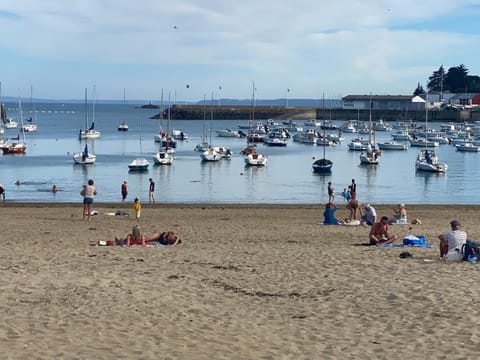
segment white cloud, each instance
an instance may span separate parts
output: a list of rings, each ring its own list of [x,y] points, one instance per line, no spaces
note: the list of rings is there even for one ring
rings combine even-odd
[[[289,1],[211,1],[178,0],[174,2],[141,0],[136,2],[116,0],[64,2],[59,0],[45,0],[41,2],[4,1],[0,10],[0,32],[13,35],[0,37],[0,52],[10,56],[0,56],[0,66],[9,67],[14,60],[19,71],[6,77],[8,82],[44,82],[47,77],[57,76],[51,82],[55,88],[43,83],[40,88],[51,97],[74,96],[86,81],[95,81],[106,97],[117,97],[122,83],[134,87],[135,96],[144,98],[159,94],[159,88],[181,89],[187,83],[191,84],[190,90],[181,90],[183,97],[197,99],[222,84],[225,97],[249,97],[250,80],[255,80],[261,97],[283,97],[286,88],[291,88],[291,97],[318,97],[322,93],[411,93],[418,82],[425,82],[430,73],[443,64],[447,67],[465,63],[473,74],[480,51],[470,44],[478,43],[479,33],[455,33],[422,28],[421,24],[432,24],[437,17],[446,16],[451,21],[468,6],[469,11],[477,10],[480,0],[450,2],[439,5],[438,1],[389,0],[370,2],[355,0],[314,2],[305,0]]]

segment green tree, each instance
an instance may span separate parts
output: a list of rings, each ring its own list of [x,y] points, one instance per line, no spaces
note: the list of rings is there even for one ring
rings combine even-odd
[[[475,75],[469,75],[467,78],[467,88],[468,92],[480,92],[480,77]]]
[[[468,80],[468,70],[465,65],[461,64],[461,65],[454,67],[449,68],[446,77],[445,82],[446,88],[452,92],[456,93],[460,92],[464,92],[467,90]]]
[[[445,80],[446,74],[443,65],[441,66],[440,66],[438,70],[433,72],[429,79],[427,86],[428,90],[431,91],[442,92],[440,91],[444,90]]]
[[[413,96],[417,96],[420,95],[425,94],[425,91],[420,83],[419,84],[418,82],[417,87],[413,93]]]

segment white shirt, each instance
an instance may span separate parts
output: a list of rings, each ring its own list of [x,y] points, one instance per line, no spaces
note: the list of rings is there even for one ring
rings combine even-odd
[[[461,261],[463,257],[461,250],[462,245],[466,243],[467,235],[465,231],[457,230],[453,230],[447,232],[443,234],[448,243],[448,247],[447,260],[450,261]]]
[[[95,191],[95,187],[92,185],[86,185],[84,195],[84,197],[91,198],[95,197],[94,196]]]

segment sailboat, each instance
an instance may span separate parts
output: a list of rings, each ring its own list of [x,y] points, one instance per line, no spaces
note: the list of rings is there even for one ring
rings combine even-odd
[[[33,100],[33,86],[31,86],[31,116],[25,120],[28,123],[22,126],[22,131],[25,132],[36,132],[38,128],[38,126],[35,121],[34,121],[36,117],[35,112],[35,108]]]
[[[94,85],[93,96],[93,102],[92,121],[90,127],[88,127],[88,117],[85,118],[85,129],[81,129],[79,133],[79,139],[96,139],[100,137],[102,132],[95,130],[95,87]]]
[[[20,142],[20,134],[17,135],[17,137],[10,139],[13,141],[7,142],[2,146],[3,155],[4,154],[24,154],[26,151],[27,146],[25,138],[25,134],[26,133],[22,132],[23,140],[23,142]],[[18,97],[18,103],[21,122],[22,126],[23,126],[23,115],[21,103],[20,98],[20,94]]]
[[[88,143],[87,141],[83,150],[73,155],[73,159],[75,164],[81,164],[83,165],[92,164],[96,162],[96,156],[94,153],[90,152],[88,147]],[[88,112],[87,93],[87,89],[85,89],[85,115],[86,123],[88,120]]]
[[[171,165],[175,158],[173,154],[174,152],[174,148],[166,148],[161,146],[159,151],[153,156],[154,163],[158,165]],[[155,135],[155,141],[157,141],[157,135],[160,142],[162,141],[163,134],[162,126],[163,120],[163,89],[161,94],[160,119],[160,129],[159,133]]]
[[[372,111],[373,103],[370,97],[370,102],[369,125],[369,138],[366,150],[362,151],[360,155],[360,162],[363,164],[379,164],[380,151],[375,148],[375,129],[372,122]]]
[[[96,155],[90,152],[89,151],[88,147],[88,143],[86,143],[83,151],[75,154],[74,155],[73,157],[75,164],[82,164],[84,165],[91,164],[95,163],[96,159]]]
[[[202,135],[201,142],[196,145],[194,149],[194,151],[196,151],[203,152],[209,148],[209,144],[207,140],[206,127],[205,128],[206,116],[206,99],[204,94],[203,109],[203,114],[202,131]]]
[[[325,116],[323,116],[323,139],[322,143],[323,149],[323,158],[315,161],[312,165],[312,169],[314,173],[319,173],[323,174],[332,172],[331,171],[333,166],[333,162],[330,160],[326,159],[325,155],[326,149],[326,139],[327,141],[326,135]],[[324,103],[324,98],[323,96],[323,105]]]
[[[8,118],[5,105],[4,105],[2,96],[1,87],[1,81],[0,83],[0,115],[4,128],[7,129],[17,128],[18,124],[18,123],[9,118]]]
[[[434,149],[429,149],[427,140],[425,142],[425,148],[421,150],[417,156],[415,166],[416,171],[430,172],[439,173],[445,173],[448,168],[448,164],[439,162],[438,156],[436,154]],[[428,110],[428,93],[427,91],[425,102],[425,140],[427,137]]]
[[[253,81],[252,82],[253,89],[252,94],[252,114],[249,121],[248,131],[247,138],[247,147],[241,152],[245,155],[244,160],[246,166],[265,166],[267,162],[267,157],[262,154],[257,152],[255,145],[251,141],[251,130],[255,117],[255,85]]]
[[[127,123],[124,121],[123,121],[118,125],[117,129],[118,131],[122,131],[123,132],[128,131],[129,128]],[[123,102],[124,106],[126,104],[125,95],[125,89],[124,87],[123,96]]]
[[[140,152],[140,156],[132,161],[128,166],[129,167],[129,171],[134,172],[144,172],[148,171],[148,168],[149,164],[148,160],[142,157],[142,135],[141,124],[141,120],[139,120],[139,140]]]
[[[214,147],[212,145],[212,137],[213,121],[213,117],[214,97],[212,92],[212,103],[211,110],[210,127],[209,131],[210,137],[210,146],[202,152],[201,151],[200,157],[202,161],[218,161],[224,158],[231,159],[231,151],[223,147],[218,147],[220,146]]]

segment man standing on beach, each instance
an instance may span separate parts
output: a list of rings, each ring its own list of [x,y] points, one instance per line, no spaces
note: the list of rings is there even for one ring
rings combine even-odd
[[[328,202],[332,204],[334,203],[335,194],[334,193],[334,188],[332,182],[328,182],[328,190],[329,200]]]
[[[124,202],[125,201],[128,194],[127,183],[127,181],[124,181],[121,186],[121,188],[122,202]]]
[[[155,198],[154,194],[155,190],[155,184],[151,177],[150,179],[149,177],[149,201],[150,203],[154,203],[155,202]]]
[[[355,179],[352,179],[352,182],[350,186],[350,191],[351,199],[354,200],[356,199],[356,184]]]

